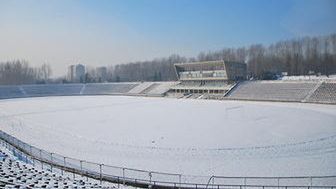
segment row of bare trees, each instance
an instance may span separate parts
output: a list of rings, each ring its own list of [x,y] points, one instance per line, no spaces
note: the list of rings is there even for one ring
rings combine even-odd
[[[0,85],[9,85],[24,84],[45,83],[49,80],[52,73],[51,67],[47,64],[44,64],[40,67],[32,67],[25,61],[21,61],[17,60],[15,61],[10,61],[2,63],[0,63]]]
[[[176,80],[176,76],[173,65],[174,63],[191,61],[186,58],[178,55],[172,55],[167,58],[159,58],[149,61],[136,62],[125,64],[120,64],[110,68],[108,71],[109,81],[113,81],[117,82],[122,81],[167,81]]]
[[[234,48],[225,48],[219,51],[207,52],[201,52],[196,58],[188,58],[177,55],[173,55],[167,58],[155,59],[151,61],[137,62],[126,64],[122,64],[109,68],[109,81],[121,81],[160,80],[176,80],[176,75],[173,68],[173,64],[176,63],[198,61],[220,60],[246,62],[248,66],[248,72],[251,77],[259,79],[263,79],[267,73],[278,74],[285,72],[289,75],[298,75],[317,74],[328,75],[336,73],[336,34],[332,34],[327,36],[313,37],[308,37],[297,39],[282,41],[266,46],[259,44],[252,45],[248,47]]]
[[[317,74],[328,75],[336,73],[336,34],[330,34],[332,35],[317,37],[308,37],[297,39],[277,42],[266,47],[260,44],[252,45],[248,48],[224,49],[221,51],[205,53],[200,53],[197,60],[212,60],[221,59],[235,61],[245,61],[248,65],[248,72],[254,77],[258,78],[262,77],[264,73],[270,72],[275,73],[287,72],[290,75],[298,75]]]

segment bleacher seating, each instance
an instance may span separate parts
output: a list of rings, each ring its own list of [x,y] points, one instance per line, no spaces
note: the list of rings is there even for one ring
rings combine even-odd
[[[83,87],[83,84],[43,84],[39,85],[22,85],[22,87],[24,90],[27,96],[35,97],[38,96],[60,96],[75,95],[79,95],[80,92],[82,87]]]
[[[142,82],[141,84],[140,82],[138,86],[137,84],[137,86],[133,88],[129,91],[126,93],[133,94],[139,94],[143,91],[149,87],[154,83],[152,82]]]
[[[184,81],[179,84],[175,86],[175,88],[182,89],[217,89],[221,89],[225,90],[230,88],[233,85],[224,82],[216,81],[209,81],[205,82],[197,81]]]
[[[170,90],[171,87],[179,83],[177,82],[143,82],[141,83],[126,93],[136,95],[157,96],[163,96],[166,92]]]
[[[247,100],[258,100],[281,101],[287,101],[300,102],[304,100],[310,92],[314,90],[318,82],[298,82],[286,81],[288,82],[280,81],[246,81],[239,84],[226,96],[230,99]]]
[[[0,99],[18,98],[27,97],[54,96],[85,95],[110,95],[114,94],[121,95],[165,96],[180,98],[185,96],[170,94],[176,92],[167,92],[170,90],[182,89],[201,90],[218,90],[229,91],[224,98],[222,91],[219,95],[213,93],[204,95],[202,98],[207,99],[225,99],[248,100],[277,101],[300,102],[323,103],[329,103],[336,104],[336,81],[279,81],[245,81],[240,83],[231,90],[230,90],[234,85],[222,82],[212,81],[206,82],[196,81],[170,82],[144,82],[100,83],[78,84],[52,84],[30,85],[6,86],[0,86]]]
[[[321,84],[307,100],[307,102],[327,103],[331,103],[336,104],[336,82],[325,82]]]
[[[232,85],[227,83],[214,81],[209,81],[211,82],[208,82],[204,84],[203,83],[203,87],[212,88],[222,88],[227,89],[231,87]]]
[[[102,95],[119,94],[138,95],[157,96],[161,96],[170,89],[170,87],[176,84],[176,82],[141,82],[143,83],[135,82],[123,82],[121,83],[100,83],[78,84],[38,84],[32,85],[0,86],[0,99],[4,99],[24,97],[31,97],[54,96],[59,96],[82,95]]]
[[[97,95],[101,94],[104,95],[113,94],[117,94],[126,93],[139,84],[137,83],[97,83],[93,84],[86,84],[85,90],[84,90],[82,94],[91,95]]]
[[[201,81],[186,81],[182,82],[177,86],[182,87],[196,87],[194,88],[199,87],[202,85]]]
[[[24,93],[21,91],[19,86],[0,86],[0,99],[16,98],[20,97],[24,97]]]
[[[82,177],[75,178],[75,179],[69,176],[63,175],[47,170],[42,170],[28,163],[19,160],[9,153],[8,151],[1,147],[0,150],[0,188],[116,188],[113,186],[106,186],[102,185],[97,182],[88,181]]]
[[[186,95],[182,93],[167,92],[165,96],[165,97],[170,98],[178,98],[176,99],[182,98]]]
[[[142,91],[141,90],[141,94],[146,94],[160,85],[161,84],[155,83],[154,83],[148,87]]]
[[[222,94],[204,94],[202,97],[202,99],[208,99],[217,100],[221,100],[225,99],[224,95]]]
[[[163,95],[168,92],[170,88],[178,84],[178,82],[158,82],[156,86],[151,88],[152,89],[147,92],[148,95]]]

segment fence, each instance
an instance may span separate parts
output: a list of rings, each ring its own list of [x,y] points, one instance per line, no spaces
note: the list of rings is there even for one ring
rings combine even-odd
[[[154,188],[222,188],[231,189],[264,188],[281,188],[285,189],[308,188],[306,189],[321,188],[336,189],[336,176],[322,176],[300,177],[242,177],[204,176],[197,176],[158,172],[107,165],[66,157],[55,153],[51,153],[28,144],[0,130],[0,139],[4,141],[3,145],[4,145],[14,153],[22,160],[32,164],[41,166],[44,169],[48,169],[52,171],[60,170],[61,174],[66,173],[71,173],[74,177],[77,175],[98,180],[101,182],[105,181],[120,184],[146,188],[150,187]]]

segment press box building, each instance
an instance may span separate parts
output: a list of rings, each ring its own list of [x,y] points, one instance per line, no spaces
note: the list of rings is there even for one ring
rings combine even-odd
[[[215,94],[220,93],[224,93],[229,90],[232,84],[240,80],[246,80],[247,68],[246,63],[219,60],[221,61],[210,61],[200,62],[182,63],[174,64],[175,71],[177,77],[180,82],[181,83],[171,88],[171,92],[180,93],[213,93]]]

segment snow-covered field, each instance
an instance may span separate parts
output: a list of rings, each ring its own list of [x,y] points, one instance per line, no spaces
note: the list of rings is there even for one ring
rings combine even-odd
[[[95,162],[148,170],[179,173],[191,175],[259,176],[293,176],[316,175],[336,175],[336,106],[295,103],[220,101],[177,99],[138,97],[112,96],[75,96],[71,97],[50,97],[0,100],[0,129],[22,140],[45,150],[63,155]]]

